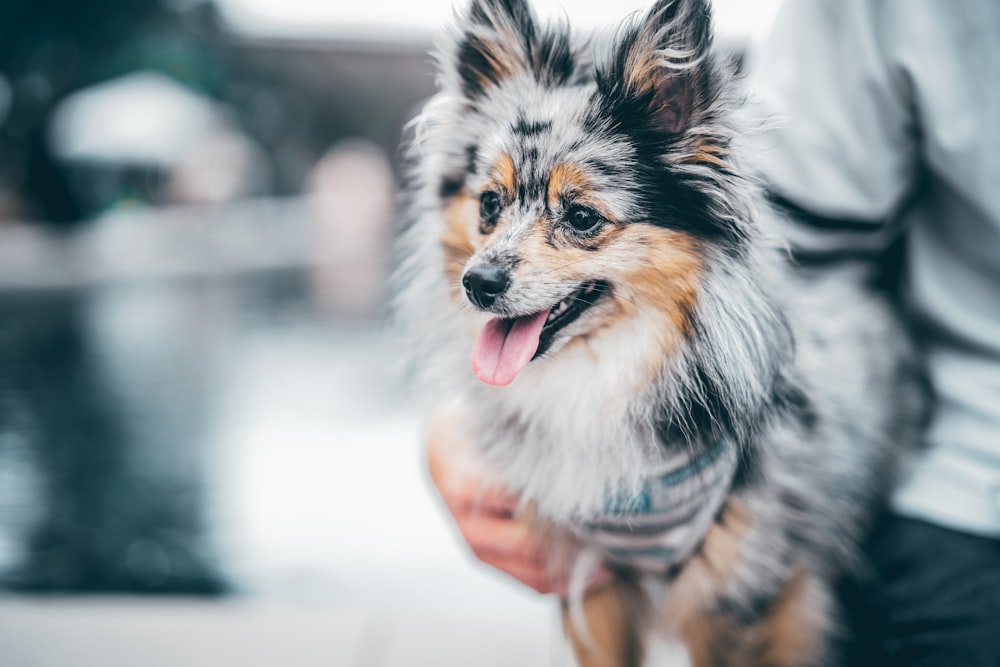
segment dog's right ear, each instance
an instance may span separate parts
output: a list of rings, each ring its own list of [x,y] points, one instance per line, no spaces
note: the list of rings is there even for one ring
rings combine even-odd
[[[473,100],[479,98],[489,89],[518,72],[528,70],[531,59],[531,53],[536,34],[536,24],[526,0],[472,0],[470,7],[459,23],[461,33],[455,55],[457,72],[462,91],[466,97]]]
[[[679,134],[696,124],[701,113],[717,94],[713,69],[707,61],[712,46],[711,10],[709,0],[659,0],[642,19],[625,25],[618,35],[610,61],[598,67],[596,76],[599,90],[617,107],[626,110],[625,116],[649,118],[651,127],[668,134]]]

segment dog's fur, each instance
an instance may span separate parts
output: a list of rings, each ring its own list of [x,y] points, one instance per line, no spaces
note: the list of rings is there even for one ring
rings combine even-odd
[[[697,453],[727,437],[740,453],[727,501],[692,557],[664,578],[619,569],[617,583],[584,601],[590,634],[568,623],[582,664],[639,665],[647,628],[673,635],[685,643],[694,665],[818,665],[830,660],[829,639],[835,628],[828,594],[831,581],[854,559],[858,541],[915,434],[920,402],[908,344],[885,304],[844,275],[802,276],[772,238],[772,213],[740,156],[741,129],[727,69],[713,47],[707,0],[663,0],[604,40],[575,38],[566,26],[541,26],[523,0],[473,0],[440,52],[440,90],[417,121],[397,302],[409,350],[441,397],[459,395],[484,467],[526,501],[544,524],[571,530],[600,515],[610,494],[634,492],[649,469],[677,450]],[[525,316],[557,304],[589,281],[597,281],[602,296],[504,387],[486,386],[468,368],[475,334],[492,318]],[[511,285],[485,309],[470,303],[462,278],[483,264],[502,268]],[[576,232],[568,220],[582,207],[596,229]],[[485,192],[496,193],[497,200],[483,205]]]

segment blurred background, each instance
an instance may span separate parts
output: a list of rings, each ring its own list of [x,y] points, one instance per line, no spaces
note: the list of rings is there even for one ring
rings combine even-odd
[[[555,601],[534,597],[474,563],[456,538],[425,478],[420,452],[421,405],[404,387],[393,363],[401,344],[384,329],[384,305],[399,176],[395,159],[405,123],[433,91],[430,40],[453,13],[451,0],[332,0],[6,0],[0,4],[0,666],[117,665],[525,666],[566,664]],[[720,40],[737,58],[766,33],[776,1],[715,0]],[[542,16],[568,15],[578,28],[605,25],[648,3],[536,2]]]

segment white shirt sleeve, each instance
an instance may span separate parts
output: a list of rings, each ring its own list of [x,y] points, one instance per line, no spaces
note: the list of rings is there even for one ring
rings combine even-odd
[[[920,324],[921,346],[936,400],[925,437],[927,450],[893,500],[897,512],[973,533],[1000,537],[1000,186],[1000,40],[1000,1],[968,0],[956,4],[933,0],[786,0],[769,39],[751,62],[750,94],[771,121],[756,158],[773,193],[806,214],[788,226],[790,244],[802,257],[833,258],[842,252],[883,250],[897,229],[884,224],[891,219],[906,229],[906,271],[902,277],[903,308],[912,321]]]
[[[902,202],[911,184],[916,164],[917,141],[905,76],[887,63],[884,53],[891,35],[880,34],[878,13],[883,3],[860,0],[791,0],[779,11],[771,35],[758,54],[751,57],[750,91],[771,128],[765,135],[758,161],[774,193],[818,216],[881,225]]]

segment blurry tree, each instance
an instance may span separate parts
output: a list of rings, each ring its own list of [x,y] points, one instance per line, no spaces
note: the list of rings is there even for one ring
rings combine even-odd
[[[218,93],[223,78],[221,61],[212,43],[195,40],[184,34],[184,21],[199,2],[160,2],[153,0],[10,0],[0,3],[0,79],[6,79],[11,96],[6,118],[0,117],[0,195],[14,193],[23,214],[59,225],[75,222],[85,214],[69,186],[65,172],[53,159],[46,134],[51,115],[62,99],[77,90],[121,74],[140,69],[158,70],[209,94]]]

